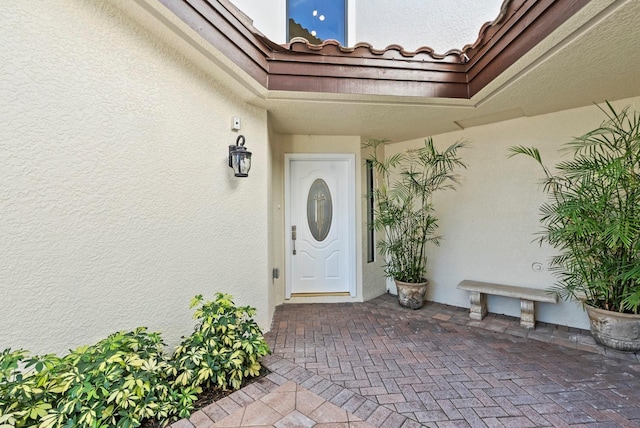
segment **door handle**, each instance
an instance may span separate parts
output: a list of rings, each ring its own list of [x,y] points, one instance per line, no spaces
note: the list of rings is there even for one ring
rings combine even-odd
[[[297,226],[293,225],[292,228],[291,232],[292,240],[293,251],[293,255],[296,255],[295,242],[297,238]]]

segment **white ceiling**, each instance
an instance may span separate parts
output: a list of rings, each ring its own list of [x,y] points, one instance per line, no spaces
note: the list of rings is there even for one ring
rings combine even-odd
[[[597,102],[626,98],[640,95],[640,50],[640,0],[592,0],[589,4],[470,100],[337,95],[331,94],[252,91],[248,101],[268,110],[272,126],[276,132],[284,134],[359,135],[366,137],[385,137],[395,141],[402,141],[522,116],[531,116],[588,105]]]

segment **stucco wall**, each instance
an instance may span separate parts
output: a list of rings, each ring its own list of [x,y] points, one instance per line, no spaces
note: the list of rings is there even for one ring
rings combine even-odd
[[[468,169],[461,172],[462,181],[457,190],[438,195],[435,199],[437,215],[440,220],[440,232],[444,237],[440,247],[431,247],[428,270],[431,283],[427,299],[456,306],[469,307],[468,293],[454,288],[461,280],[468,279],[548,289],[556,280],[548,269],[548,263],[555,250],[534,241],[540,228],[539,207],[546,199],[540,183],[544,175],[536,162],[523,156],[507,159],[508,147],[515,145],[535,146],[539,148],[546,163],[552,165],[562,159],[557,150],[574,136],[578,136],[600,125],[605,117],[596,105],[534,117],[517,119],[435,136],[434,140],[438,147],[444,147],[459,139],[468,139],[472,146],[460,154],[468,164]],[[576,303],[563,302],[558,304],[536,304],[538,320],[588,329],[588,317]],[[489,312],[520,316],[519,300],[491,296],[489,300]],[[387,146],[386,155],[423,144],[422,139]],[[640,97],[616,102],[616,106],[640,105]]]
[[[106,1],[61,0],[42,2],[6,2],[1,15],[3,38],[1,54],[0,119],[0,347],[27,348],[36,353],[59,352],[98,340],[115,331],[143,325],[162,333],[168,345],[174,345],[194,326],[188,300],[197,293],[209,298],[217,291],[233,293],[237,304],[256,306],[258,323],[269,328],[267,230],[267,116],[264,110],[244,104],[219,84],[213,73],[190,61]],[[230,129],[232,116],[240,116],[248,148],[254,153],[250,178],[236,180],[227,164],[228,145],[234,143],[236,135]],[[118,6],[133,7],[131,2],[114,1]]]
[[[363,293],[363,297],[365,301],[372,299],[379,296],[387,291],[387,285],[383,267],[384,263],[383,258],[375,251],[376,247],[376,242],[380,237],[380,232],[374,230],[373,237],[373,246],[375,254],[373,262],[368,260],[367,247],[369,239],[369,228],[367,216],[367,193],[368,189],[366,160],[373,154],[373,150],[368,147],[361,149],[361,164],[362,168],[361,181],[361,185],[362,191],[359,196],[359,200],[361,204],[362,216],[361,214],[362,230],[361,238],[363,249],[362,259]],[[377,179],[377,174],[374,168],[373,175],[373,179],[374,187]],[[366,143],[367,139],[362,139],[361,146]],[[384,149],[377,149],[382,153]]]
[[[286,43],[286,0],[262,0],[258,1],[252,0],[232,0],[232,3],[252,19],[255,27],[261,32],[272,40],[278,43]]]
[[[465,45],[475,42],[483,24],[494,20],[498,17],[502,0],[417,0],[400,2],[392,0],[378,0],[373,2],[369,1],[360,1],[356,3],[356,41],[367,41],[378,48],[383,48],[391,44],[398,44],[411,51],[423,46],[431,47],[438,53],[444,53],[451,49],[460,49]]]

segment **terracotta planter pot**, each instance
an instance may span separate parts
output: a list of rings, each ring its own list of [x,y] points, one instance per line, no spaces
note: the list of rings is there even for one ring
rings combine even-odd
[[[424,297],[427,289],[428,281],[417,283],[408,283],[396,280],[394,280],[397,288],[399,304],[404,307],[412,309],[419,309],[423,307],[424,303]]]
[[[586,309],[589,317],[591,328],[591,332],[596,342],[601,345],[616,350],[626,352],[635,352],[640,351],[640,315],[626,314],[599,309],[585,304]]]

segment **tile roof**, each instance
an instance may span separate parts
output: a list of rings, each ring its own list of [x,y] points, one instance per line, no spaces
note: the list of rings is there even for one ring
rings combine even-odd
[[[383,49],[377,49],[371,44],[364,42],[360,42],[350,47],[341,45],[337,40],[327,40],[320,44],[314,44],[301,37],[297,37],[281,47],[293,52],[349,56],[361,58],[378,58],[419,61],[430,60],[463,63],[467,63],[470,59],[469,55],[476,52],[478,48],[486,43],[499,28],[500,23],[522,6],[524,0],[505,0],[502,5],[499,15],[493,21],[485,23],[480,30],[478,37],[474,43],[466,45],[461,49],[451,49],[442,54],[437,52],[429,46],[423,46],[413,51],[406,50],[403,46],[396,44],[389,45]]]

